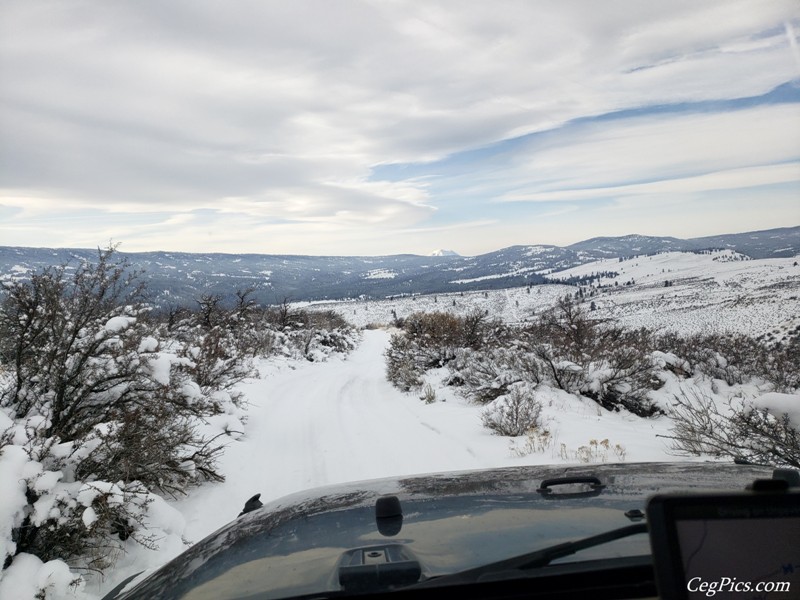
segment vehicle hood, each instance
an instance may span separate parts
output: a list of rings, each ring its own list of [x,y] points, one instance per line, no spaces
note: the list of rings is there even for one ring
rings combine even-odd
[[[741,490],[755,479],[771,477],[770,468],[716,463],[640,463],[569,466],[529,466],[376,480],[328,487],[286,497],[238,518],[195,545],[131,589],[114,597],[119,599],[158,598],[168,599],[281,598],[341,589],[338,575],[353,549],[395,547],[421,564],[421,579],[467,569],[540,548],[618,528],[642,520],[647,499],[657,492],[703,490]],[[645,555],[650,554],[648,537],[639,535],[583,552],[570,560]],[[554,486],[550,494],[539,490],[544,480],[580,476],[598,478],[602,487]],[[376,518],[376,500],[386,496],[398,497],[403,517]]]

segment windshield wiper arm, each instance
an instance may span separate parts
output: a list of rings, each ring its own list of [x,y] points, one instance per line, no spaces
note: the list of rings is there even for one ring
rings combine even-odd
[[[601,545],[623,538],[642,533],[647,533],[647,525],[642,523],[627,526],[578,540],[561,544],[495,563],[496,566],[501,566],[507,569],[515,569],[526,570],[548,565],[553,560],[576,553],[582,550]]]
[[[480,580],[483,576],[500,572],[517,570],[522,571],[545,566],[554,560],[577,553],[582,550],[598,546],[634,535],[647,532],[647,525],[643,523],[638,523],[574,541],[563,543],[485,565],[451,574],[429,579],[424,582],[403,589],[415,588],[434,587],[441,585],[451,585],[461,583],[470,583]]]

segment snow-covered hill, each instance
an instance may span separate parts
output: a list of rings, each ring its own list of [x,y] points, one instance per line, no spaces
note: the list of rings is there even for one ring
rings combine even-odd
[[[565,281],[576,278],[591,278],[586,288],[587,293],[595,292],[596,296],[585,296],[585,300],[595,304],[595,317],[615,319],[622,325],[633,327],[645,326],[654,329],[665,329],[687,333],[741,333],[756,337],[779,339],[800,327],[800,267],[796,258],[760,259],[753,260],[729,250],[704,253],[667,253],[621,261],[609,260],[590,263],[551,275],[551,279]],[[592,278],[592,274],[616,270],[617,276]]]
[[[477,256],[463,257],[445,250],[426,257],[412,254],[367,257],[248,254],[196,254],[173,252],[149,252],[124,254],[147,282],[152,302],[162,305],[194,305],[202,294],[216,294],[233,303],[236,290],[254,289],[254,299],[265,304],[280,304],[284,299],[305,300],[368,298],[373,299],[404,295],[463,292],[514,287],[542,283],[545,275],[601,259],[638,256],[667,251],[694,251],[711,248],[729,249],[753,258],[793,257],[800,254],[800,226],[764,231],[685,240],[675,238],[634,235],[611,238],[595,238],[565,247],[537,244],[513,246]],[[44,267],[97,259],[97,250],[73,249],[17,248],[0,246],[0,280],[24,278]]]
[[[612,259],[596,261],[548,275],[550,281],[581,282],[584,302],[589,306],[594,303],[593,318],[614,319],[627,326],[695,333],[739,332],[755,337],[763,336],[778,339],[800,327],[800,267],[796,258],[750,260],[732,251],[724,250],[704,253],[672,252],[626,260]],[[579,287],[555,283],[549,285],[447,294],[315,304],[317,308],[333,309],[351,322],[362,327],[371,324],[391,324],[394,320],[418,311],[446,311],[461,315],[477,310],[510,322],[530,320],[566,294],[575,294]],[[602,273],[617,273],[611,277]]]

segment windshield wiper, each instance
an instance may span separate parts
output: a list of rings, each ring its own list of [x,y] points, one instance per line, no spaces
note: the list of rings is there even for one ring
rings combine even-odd
[[[638,523],[574,541],[563,543],[459,572],[429,579],[424,582],[402,589],[411,589],[444,586],[476,582],[488,575],[511,571],[524,571],[546,566],[557,559],[574,554],[582,550],[598,546],[634,535],[647,533],[647,527],[645,523]]]

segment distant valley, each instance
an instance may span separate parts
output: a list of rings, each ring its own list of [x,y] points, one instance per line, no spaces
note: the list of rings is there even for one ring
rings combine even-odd
[[[467,257],[440,250],[435,256],[405,255],[365,257],[158,252],[120,253],[145,277],[154,305],[190,305],[203,294],[216,294],[227,300],[233,298],[237,290],[253,288],[255,299],[265,304],[295,301],[358,299],[376,299],[403,296],[499,289],[547,283],[552,274],[599,260],[631,257],[678,251],[695,252],[710,249],[727,249],[751,259],[794,257],[800,253],[800,226],[689,239],[635,235],[593,238],[564,247],[541,245],[514,246],[477,256]],[[0,247],[0,280],[23,278],[45,267],[96,259],[98,250]]]

